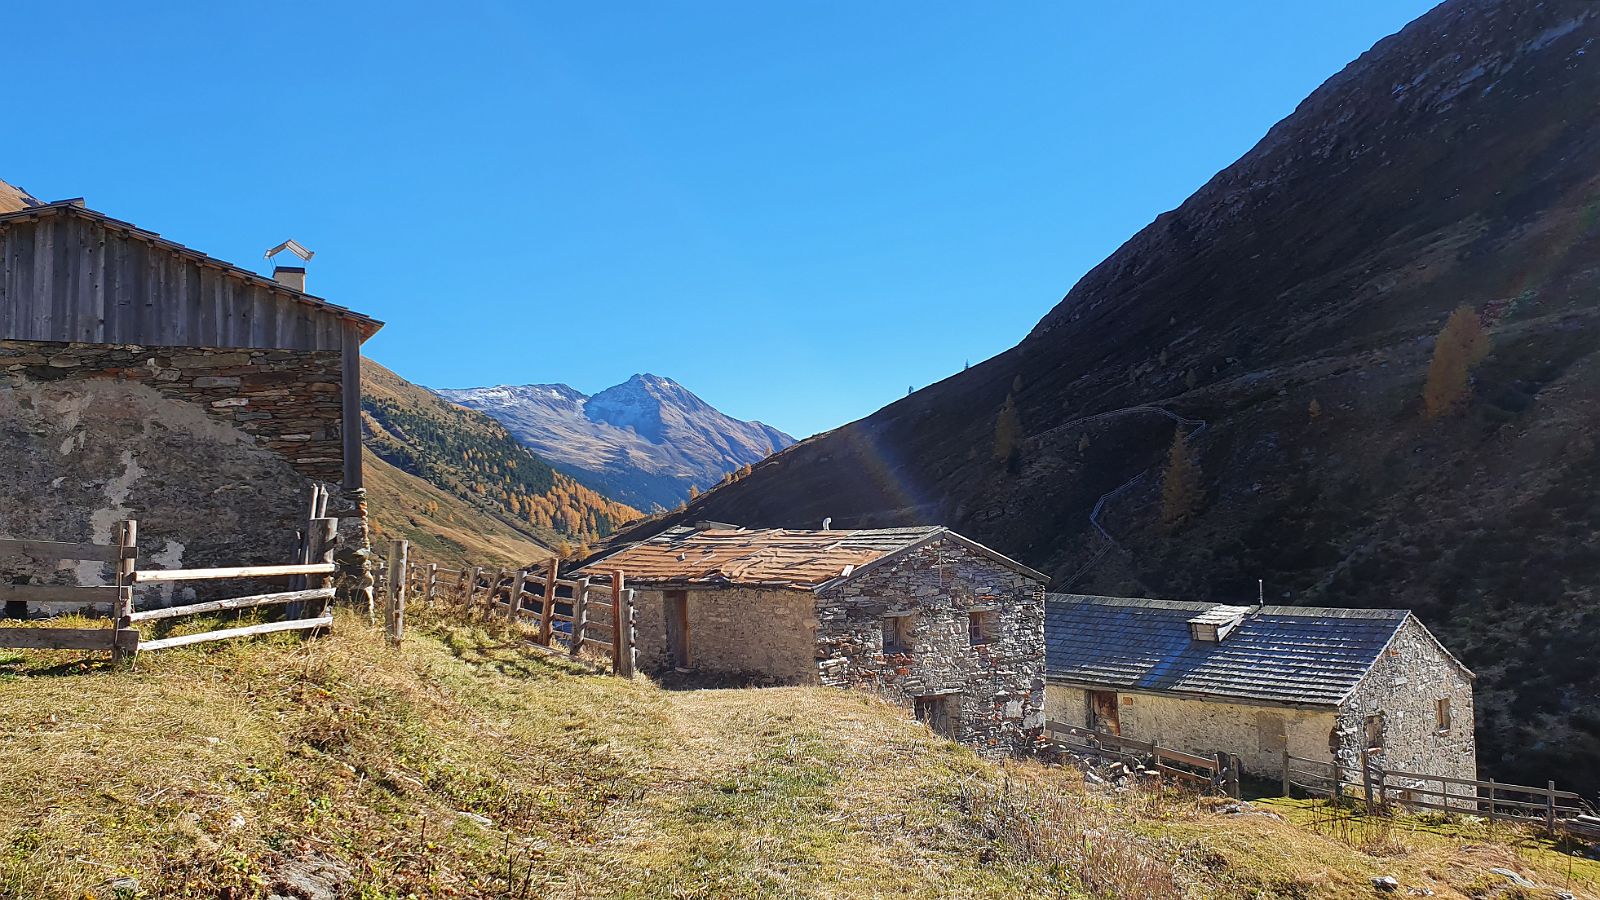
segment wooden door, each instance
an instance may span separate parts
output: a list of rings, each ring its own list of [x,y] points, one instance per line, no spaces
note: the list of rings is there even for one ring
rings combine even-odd
[[[1089,728],[1113,734],[1120,735],[1120,724],[1118,716],[1118,700],[1116,692],[1104,691],[1088,691]]]
[[[688,669],[691,665],[689,646],[689,630],[686,591],[669,591],[664,594],[665,608],[664,612],[666,636],[673,666],[680,669]]]
[[[946,696],[925,696],[914,698],[914,713],[916,718],[925,723],[934,733],[949,737],[954,737],[953,723],[950,711],[951,698]]]

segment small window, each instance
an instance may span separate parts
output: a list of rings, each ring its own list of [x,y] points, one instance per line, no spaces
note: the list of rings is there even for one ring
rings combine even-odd
[[[1383,713],[1366,716],[1365,730],[1366,748],[1374,750],[1379,750],[1384,748],[1384,718]]]
[[[1450,731],[1451,727],[1451,704],[1449,698],[1441,698],[1436,701],[1436,712],[1437,728],[1440,733],[1446,733]]]
[[[975,647],[989,644],[994,640],[995,620],[995,613],[991,611],[980,611],[969,612],[969,639],[971,646]]]
[[[883,620],[882,631],[884,654],[901,654],[911,652],[911,634],[914,614],[898,614],[886,616]]]

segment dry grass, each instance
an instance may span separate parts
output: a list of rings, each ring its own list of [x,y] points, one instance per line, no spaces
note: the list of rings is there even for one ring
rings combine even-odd
[[[331,637],[307,642],[285,636],[144,655],[131,672],[113,673],[70,654],[0,655],[0,889],[0,899],[59,900],[119,896],[115,879],[131,876],[120,896],[261,898],[296,866],[335,862],[352,897],[1087,897],[1371,896],[1370,878],[1393,865],[1309,824],[1218,814],[1205,802],[1171,792],[1104,793],[1087,789],[1075,773],[1024,762],[995,765],[932,735],[889,704],[865,694],[808,688],[678,691],[591,673],[586,667],[527,647],[503,626],[420,621],[404,649],[392,652],[364,622],[345,614]],[[1479,876],[1499,857],[1455,847],[1406,851],[1398,876],[1444,887],[1438,896],[1474,896],[1421,873],[1437,859],[1482,859]],[[1551,866],[1490,842],[1529,877],[1554,885]]]

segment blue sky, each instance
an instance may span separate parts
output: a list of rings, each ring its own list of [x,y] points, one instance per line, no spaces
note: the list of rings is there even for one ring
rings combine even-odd
[[[1245,151],[1324,79],[1432,5],[1422,0],[954,4],[941,2],[463,3],[7,4],[0,17],[12,49],[51,63],[18,69],[6,96],[7,140],[0,176],[49,200],[84,195],[90,206],[246,267],[261,268],[264,249],[292,236],[318,253],[309,267],[310,291],[389,322],[367,353],[411,380],[436,387],[559,381],[592,393],[644,370],[676,379],[722,409],[802,436],[840,424],[1014,345],[1086,270]]]

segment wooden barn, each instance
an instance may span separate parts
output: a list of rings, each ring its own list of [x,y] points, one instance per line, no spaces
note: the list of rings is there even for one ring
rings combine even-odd
[[[171,567],[282,560],[292,553],[313,483],[329,489],[344,539],[365,541],[360,442],[360,346],[382,323],[304,292],[304,268],[280,267],[272,278],[234,266],[87,207],[79,199],[46,204],[0,182],[0,454],[8,473],[0,483],[0,535],[107,543],[116,520],[136,518],[154,565]],[[6,577],[8,561],[0,558],[0,578]]]

